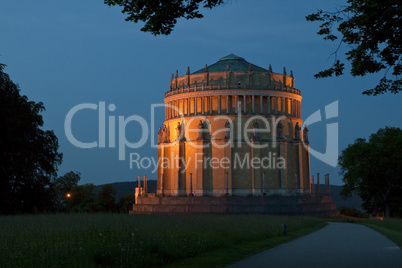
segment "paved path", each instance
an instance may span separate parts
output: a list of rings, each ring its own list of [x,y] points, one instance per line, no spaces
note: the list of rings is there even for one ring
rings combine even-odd
[[[359,224],[345,223],[328,223],[328,225],[322,229],[311,234],[262,252],[230,266],[230,268],[245,267],[251,268],[264,267],[337,267],[343,268],[350,267],[379,267],[383,268],[388,267],[402,268],[402,250],[393,242],[381,234],[369,228]]]

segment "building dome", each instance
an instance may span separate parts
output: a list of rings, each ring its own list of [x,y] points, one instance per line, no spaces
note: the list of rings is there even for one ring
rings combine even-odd
[[[292,92],[300,95],[300,91],[294,88],[294,80],[292,70],[288,76],[284,67],[282,74],[273,72],[270,64],[268,70],[248,62],[244,58],[231,54],[220,59],[215,63],[211,65],[205,65],[205,67],[191,74],[188,66],[186,75],[178,77],[178,70],[172,77],[170,85],[170,91],[164,96],[168,96],[194,89],[197,90],[204,90],[205,88],[216,89],[231,89],[235,88],[248,90],[253,89],[261,89]]]
[[[257,72],[267,72],[269,71],[265,69],[255,65],[248,62],[243,58],[235,55],[231,54],[222,58],[217,62],[209,66],[207,66],[207,70],[204,68],[193,73],[194,74],[207,72],[223,72],[229,70],[229,71],[244,72],[252,71]]]

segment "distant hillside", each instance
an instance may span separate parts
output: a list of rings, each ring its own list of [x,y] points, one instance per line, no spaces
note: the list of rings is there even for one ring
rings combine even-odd
[[[340,196],[340,192],[343,186],[330,185],[330,193],[334,202],[335,202],[338,208],[342,206],[347,207],[354,207],[357,209],[361,210],[362,201],[359,196],[354,195],[349,199],[345,200]],[[112,183],[113,188],[116,190],[116,201],[118,201],[121,197],[131,193],[135,193],[135,187],[137,187],[138,183],[137,181],[133,181],[129,182],[120,182]],[[148,193],[156,193],[156,180],[148,180]],[[100,190],[103,185],[98,185],[95,189],[95,194],[97,194]],[[320,183],[320,192],[324,194],[324,185]],[[317,187],[316,190],[317,193]]]
[[[135,193],[135,189],[138,185],[138,181],[132,181],[130,182],[119,182],[111,183],[113,187],[116,191],[116,201],[120,201],[118,200],[123,196],[125,196],[131,193]],[[150,193],[155,193],[156,191],[156,180],[149,180],[147,184],[149,194]],[[96,195],[100,190],[103,185],[97,185],[94,191]]]

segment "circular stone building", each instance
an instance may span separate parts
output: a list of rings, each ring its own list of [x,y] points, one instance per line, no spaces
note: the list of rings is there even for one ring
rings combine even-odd
[[[222,58],[217,62],[192,73],[187,69],[186,76],[172,75],[170,90],[165,93],[165,121],[158,133],[158,155],[157,192],[151,196],[142,190],[141,186],[137,189],[136,202],[131,213],[262,213],[330,216],[336,213],[330,195],[311,195],[308,131],[306,127],[302,130],[301,107],[301,93],[294,85],[294,79],[292,71],[288,75],[285,68],[282,73],[274,73],[270,65],[267,70],[248,62],[243,58],[232,54]]]
[[[294,86],[294,80],[292,72],[288,76],[285,67],[282,74],[274,73],[271,67],[265,69],[248,62],[243,58],[232,54],[222,58],[217,62],[193,73],[188,70],[185,76],[172,76],[169,91],[165,93],[165,122],[159,133],[158,159],[159,160],[157,194],[168,196],[222,196],[226,195],[241,196],[251,196],[279,194],[284,195],[304,194],[310,191],[309,179],[310,175],[308,142],[302,140],[301,129],[301,93]]]

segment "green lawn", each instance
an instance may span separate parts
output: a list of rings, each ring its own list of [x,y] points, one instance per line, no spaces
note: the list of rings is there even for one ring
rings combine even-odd
[[[194,262],[200,266],[217,267],[229,264],[262,250],[290,240],[323,227],[326,223],[318,219],[303,217],[285,217],[261,215],[132,215],[110,214],[72,214],[70,215],[38,215],[16,216],[0,216],[0,261],[1,267],[134,267],[152,267],[170,264],[174,266],[188,266],[189,262],[194,268]],[[288,225],[288,235],[282,235],[282,221]]]
[[[360,223],[377,231],[381,233],[386,236],[393,241],[400,247],[402,248],[402,219],[391,219],[377,220],[371,219],[373,220],[367,220],[360,222]]]

